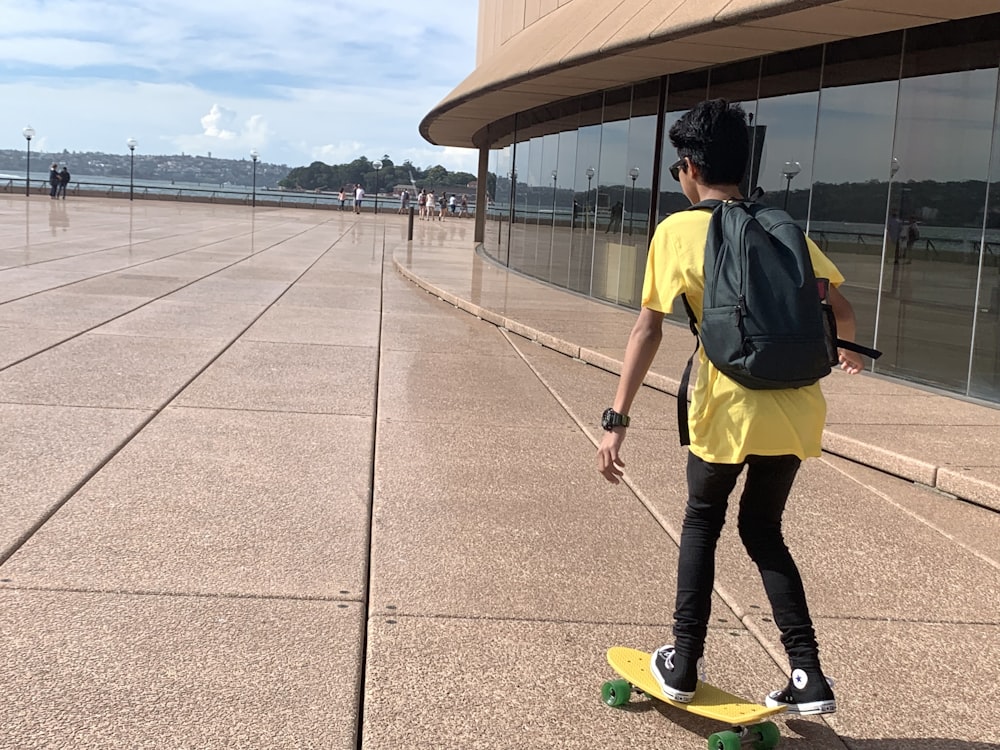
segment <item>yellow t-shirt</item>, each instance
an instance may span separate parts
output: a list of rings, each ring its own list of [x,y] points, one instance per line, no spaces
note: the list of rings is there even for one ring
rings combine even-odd
[[[749,455],[796,455],[801,459],[820,455],[822,430],[825,422],[826,404],[818,383],[800,388],[773,390],[756,390],[745,388],[718,371],[700,348],[698,373],[689,413],[690,451],[707,462],[732,464],[741,462]],[[650,246],[644,282],[642,306],[669,314],[676,298],[683,292],[700,322],[704,295],[704,251],[711,212],[698,210],[674,213],[658,225]],[[836,267],[810,239],[808,243],[815,275],[838,286],[845,280]]]

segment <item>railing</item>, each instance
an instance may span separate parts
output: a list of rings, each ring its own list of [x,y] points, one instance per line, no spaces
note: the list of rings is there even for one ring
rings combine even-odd
[[[78,196],[128,198],[130,194],[136,199],[171,200],[229,204],[255,204],[276,207],[314,208],[332,210],[341,208],[337,193],[322,193],[282,190],[260,189],[255,192],[245,187],[217,188],[136,184],[131,187],[127,184],[94,183],[71,180],[67,187],[67,195]],[[25,189],[25,178],[8,178],[0,183],[0,193],[23,193]],[[400,201],[398,197],[378,195],[378,209],[395,212],[399,209]],[[47,179],[31,178],[30,188],[31,194],[48,194],[51,188]],[[375,195],[367,195],[361,204],[364,211],[374,210]],[[353,211],[355,199],[351,196],[345,199],[344,208]],[[468,206],[469,216],[474,213],[475,204],[471,201]],[[411,203],[416,204],[413,196]]]

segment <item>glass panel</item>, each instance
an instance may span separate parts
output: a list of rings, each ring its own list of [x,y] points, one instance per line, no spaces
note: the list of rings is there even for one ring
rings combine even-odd
[[[496,241],[497,245],[497,259],[505,265],[509,265],[510,243],[510,226],[513,196],[513,183],[511,178],[513,146],[508,145],[497,151],[496,184],[496,195],[494,196],[495,212],[497,219]]]
[[[760,202],[785,208],[805,229],[808,214],[819,97],[822,48],[813,48],[763,58],[760,94],[755,123],[751,173],[757,175],[757,184],[766,191]],[[797,189],[791,190],[793,181]]]
[[[557,168],[559,151],[559,134],[549,134],[542,139],[541,152],[540,183],[538,191],[539,206],[537,227],[536,276],[551,281],[552,273],[552,253],[553,233],[556,211],[557,184],[558,172]]]
[[[857,341],[872,346],[875,336],[877,303],[884,243],[891,171],[891,154],[903,33],[895,33],[849,45],[831,45],[826,51],[813,172],[813,193],[808,229],[810,235],[838,267],[846,278],[843,290],[855,309],[858,324]],[[898,236],[898,223],[894,223],[888,234]]]
[[[513,192],[513,206],[512,219],[510,225],[510,266],[517,269],[521,269],[525,266],[526,254],[526,234],[525,223],[530,212],[529,201],[530,186],[529,181],[529,167],[530,141],[519,141],[516,145],[514,155],[514,166],[512,170]]]
[[[623,243],[626,184],[629,180],[628,171],[629,116],[631,107],[631,89],[606,92],[603,122],[601,133],[601,156],[597,186],[595,192],[597,229],[594,248],[593,295],[617,303],[624,296],[629,298],[632,285],[631,278],[622,278],[622,253],[628,254]]]
[[[585,125],[578,131],[577,142],[577,152],[574,185],[577,202],[583,206],[580,230],[573,233],[573,242],[570,266],[570,288],[586,294],[590,293],[593,262],[593,251],[596,232],[596,193],[599,179],[598,168],[600,163],[601,141],[601,124]]]
[[[876,344],[884,352],[875,369],[963,392],[967,389],[983,218],[996,99],[998,47],[995,24],[991,30],[983,18],[971,23],[950,24],[907,31],[894,146],[897,171],[890,195],[890,209],[900,218],[898,252],[885,253]]]
[[[652,185],[656,130],[656,110],[658,102],[658,84],[655,90],[646,92],[643,98],[633,102],[633,114],[629,126],[627,162],[629,179],[625,204],[624,235],[622,245],[628,252],[622,252],[620,274],[622,285],[619,295],[619,303],[636,309],[640,306],[642,286],[649,241],[649,214],[652,195]],[[626,282],[630,282],[630,287],[625,287]]]
[[[555,186],[555,206],[550,279],[556,284],[566,287],[570,286],[571,253],[575,234],[582,226],[582,205],[576,201],[574,186],[578,140],[578,133],[574,130],[559,134]]]
[[[970,371],[969,395],[1000,401],[1000,100],[994,114],[994,128],[988,204],[984,218],[985,232],[980,261],[975,331]]]

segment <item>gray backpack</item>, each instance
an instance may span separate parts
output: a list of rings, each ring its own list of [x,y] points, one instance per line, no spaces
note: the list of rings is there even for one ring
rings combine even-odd
[[[828,374],[838,362],[837,347],[842,346],[877,358],[878,352],[837,338],[833,309],[825,302],[828,280],[815,278],[805,234],[785,211],[749,201],[706,200],[692,206],[689,210],[712,210],[706,242],[704,265],[705,284],[702,320],[698,321],[685,296],[681,295],[694,333],[698,337],[708,359],[724,374],[744,387],[757,390],[797,388],[810,385]],[[687,446],[687,393],[694,353],[684,372],[678,397],[681,444]]]

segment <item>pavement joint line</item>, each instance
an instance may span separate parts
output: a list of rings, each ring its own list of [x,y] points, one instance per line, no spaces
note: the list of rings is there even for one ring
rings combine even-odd
[[[375,353],[374,390],[371,405],[370,443],[370,457],[367,496],[367,557],[365,561],[366,568],[363,577],[366,583],[361,604],[363,623],[371,620],[370,597],[374,572],[373,557],[375,489],[377,457],[379,450],[379,400],[382,370],[384,316],[385,304],[385,269],[386,257],[384,227],[383,223],[383,240],[380,259],[378,284],[379,300],[378,309],[379,321]],[[368,670],[368,627],[361,627],[358,653],[359,663],[357,681],[358,706],[355,716],[355,748],[363,750],[364,744],[365,707]]]
[[[95,476],[128,445],[181,394],[225,353],[310,270],[346,236],[346,230],[316,256],[297,277],[286,285],[283,291],[279,294],[238,333],[162,403],[157,407],[118,443],[114,446],[82,477],[75,483],[6,548],[0,550],[0,568],[9,559],[40,530]],[[270,249],[284,243],[277,243],[265,249]],[[248,259],[243,258],[230,266]],[[42,351],[54,348],[57,344]],[[293,236],[301,236],[304,232]],[[0,368],[1,372],[7,368]]]
[[[60,593],[121,596],[149,598],[183,598],[206,599],[315,602],[363,604],[364,596],[360,598],[345,595],[337,596],[278,594],[258,594],[227,592],[219,592],[215,593],[160,590],[83,587],[35,586],[21,586],[14,583],[0,582],[0,591],[47,593]]]
[[[276,409],[218,406],[212,406],[189,404],[176,404],[171,408],[210,411],[243,412],[269,414],[290,414],[319,416],[373,418],[372,413],[360,413],[342,411],[334,412],[326,412],[289,409]]]
[[[256,253],[245,256],[227,265],[221,267],[211,272],[186,283],[171,291],[148,300],[132,308],[83,330],[36,351],[26,356],[0,367],[0,374],[8,369],[54,349],[68,342],[81,337],[99,328],[145,307],[153,303],[164,299],[177,292],[187,288],[216,274],[220,273],[262,253],[284,244],[288,240],[284,240],[273,244]],[[292,281],[281,295],[265,307],[264,311],[258,315],[250,325],[256,322],[263,313],[267,311],[298,279]],[[300,236],[310,230],[308,229],[287,239],[293,239]],[[242,336],[248,329],[244,329],[238,336]],[[98,278],[104,274],[100,274],[90,278]],[[6,558],[0,557],[0,565]],[[172,255],[179,255],[183,253],[176,253]],[[62,287],[53,287],[53,289],[58,289]],[[232,342],[226,347],[231,346]],[[181,251],[188,252],[192,250]],[[38,291],[36,294],[42,293]],[[0,304],[7,304],[5,302]]]
[[[658,628],[670,628],[674,621],[660,621],[648,622],[623,619],[619,620],[599,619],[601,620],[558,618],[502,616],[497,615],[408,613],[403,611],[382,612],[381,610],[369,616],[368,620],[379,619],[406,618],[430,621],[438,620],[449,621],[490,622],[502,622],[536,624],[559,624],[621,627],[628,626]],[[731,630],[737,627],[739,623],[731,624],[709,624],[712,630]]]

